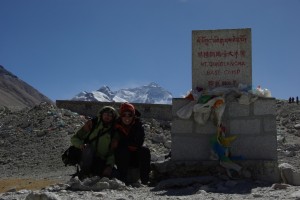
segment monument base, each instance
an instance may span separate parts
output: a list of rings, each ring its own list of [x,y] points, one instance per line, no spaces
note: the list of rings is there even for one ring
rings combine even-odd
[[[236,179],[248,179],[264,181],[272,183],[280,182],[280,175],[277,161],[256,160],[238,161],[234,162],[241,167],[241,173],[233,177],[229,177],[224,167],[222,167],[218,161],[174,161],[170,160],[163,162],[152,163],[152,178],[157,181],[173,178],[183,178],[199,176],[216,176],[221,178]]]

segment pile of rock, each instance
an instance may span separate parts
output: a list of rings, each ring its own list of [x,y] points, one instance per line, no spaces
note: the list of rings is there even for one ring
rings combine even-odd
[[[49,175],[54,176],[62,172],[69,176],[69,170],[74,172],[74,168],[64,166],[61,160],[61,154],[67,149],[70,144],[70,138],[85,122],[88,116],[83,116],[65,109],[60,109],[48,103],[43,103],[30,109],[26,109],[19,111],[13,112],[3,106],[0,113],[0,163],[5,173],[1,173],[0,177],[13,177],[43,175],[48,177]],[[145,120],[144,126],[146,135],[145,144],[150,148],[151,152],[152,161],[163,161],[170,152],[171,145],[170,122],[166,121],[159,122],[154,119],[149,120]]]

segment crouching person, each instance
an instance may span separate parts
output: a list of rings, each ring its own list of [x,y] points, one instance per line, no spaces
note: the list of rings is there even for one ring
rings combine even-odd
[[[120,117],[116,122],[115,128],[119,132],[118,136],[120,137],[118,145],[115,152],[116,163],[120,178],[126,185],[133,184],[129,181],[133,179],[129,175],[129,170],[135,168],[139,168],[140,179],[142,183],[146,185],[149,182],[150,164],[151,155],[150,157],[150,151],[147,147],[143,146],[145,134],[144,129],[140,120],[137,115],[137,111],[133,105],[128,103],[123,103],[120,107],[119,113]]]
[[[91,120],[87,121],[83,127],[74,134],[71,138],[71,142],[73,146],[80,150],[81,153],[79,162],[80,170],[77,174],[81,180],[87,177],[95,176],[106,177],[110,178],[112,174],[112,170],[114,166],[115,162],[114,154],[112,146],[115,142],[116,133],[115,129],[113,129],[115,121],[118,115],[117,111],[113,107],[105,106],[99,111],[98,116]]]

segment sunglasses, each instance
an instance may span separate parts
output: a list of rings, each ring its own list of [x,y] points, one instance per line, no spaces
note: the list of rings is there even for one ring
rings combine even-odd
[[[133,114],[131,113],[124,113],[120,116],[125,117],[133,117]]]
[[[104,112],[103,115],[111,117],[113,117],[113,114],[109,112]]]

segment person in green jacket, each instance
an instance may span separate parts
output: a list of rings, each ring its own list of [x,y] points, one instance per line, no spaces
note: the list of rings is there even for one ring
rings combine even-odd
[[[71,142],[74,147],[81,151],[79,166],[80,166],[80,170],[78,174],[79,179],[83,179],[87,177],[94,176],[107,177],[111,177],[113,167],[115,163],[114,152],[114,148],[116,145],[116,141],[118,141],[118,137],[113,128],[115,120],[118,116],[118,112],[112,107],[108,106],[104,106],[99,112],[97,117],[87,121],[71,138]]]

